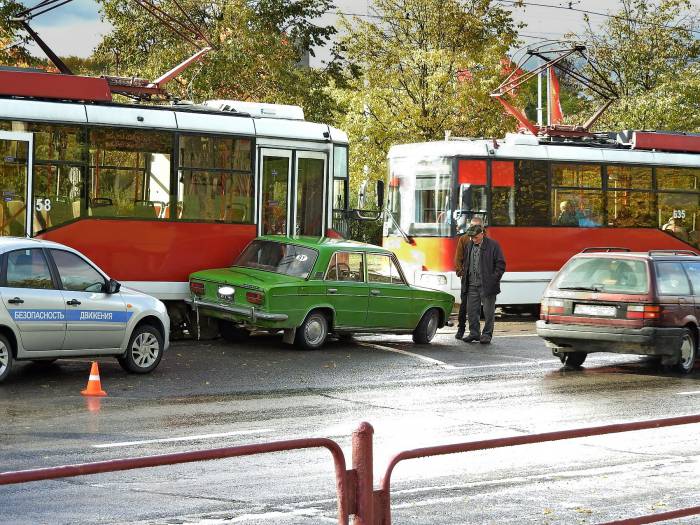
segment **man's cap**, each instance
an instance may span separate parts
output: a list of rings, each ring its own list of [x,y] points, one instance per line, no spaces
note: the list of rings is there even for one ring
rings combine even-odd
[[[484,229],[482,225],[476,224],[471,224],[468,228],[466,232],[466,236],[472,237],[484,232]]]

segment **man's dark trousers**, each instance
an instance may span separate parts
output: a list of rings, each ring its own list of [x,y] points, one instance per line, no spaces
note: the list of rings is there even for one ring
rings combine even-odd
[[[469,286],[466,296],[466,300],[462,302],[467,304],[467,310],[469,326],[469,336],[476,338],[485,337],[490,340],[493,336],[495,317],[495,311],[496,295],[484,296],[481,291],[481,287],[475,286]],[[483,305],[484,316],[485,320],[483,330],[480,330],[480,314]]]

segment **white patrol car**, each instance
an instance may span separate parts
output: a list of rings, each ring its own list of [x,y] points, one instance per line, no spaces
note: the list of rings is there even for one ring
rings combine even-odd
[[[161,301],[137,291],[121,287],[120,283],[108,277],[93,263],[78,251],[58,243],[33,239],[4,237],[0,241],[0,383],[9,375],[14,361],[31,360],[51,361],[65,357],[114,356],[125,370],[136,373],[148,373],[157,366],[169,344],[170,321],[164,305]]]

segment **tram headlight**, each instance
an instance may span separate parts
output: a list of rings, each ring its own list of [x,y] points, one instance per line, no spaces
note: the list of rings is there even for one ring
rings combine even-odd
[[[446,276],[438,274],[433,274],[427,273],[421,275],[420,280],[421,285],[437,287],[442,286],[446,286],[448,281]]]

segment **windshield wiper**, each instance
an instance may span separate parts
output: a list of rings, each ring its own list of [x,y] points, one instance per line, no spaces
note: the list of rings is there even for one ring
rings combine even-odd
[[[386,206],[384,211],[388,214],[394,226],[398,231],[407,243],[412,245],[415,244],[413,238],[404,231],[396,219],[392,211]]]
[[[605,287],[602,285],[594,285],[592,286],[558,286],[559,291],[560,290],[570,290],[591,291],[596,291],[596,292],[600,291]]]

